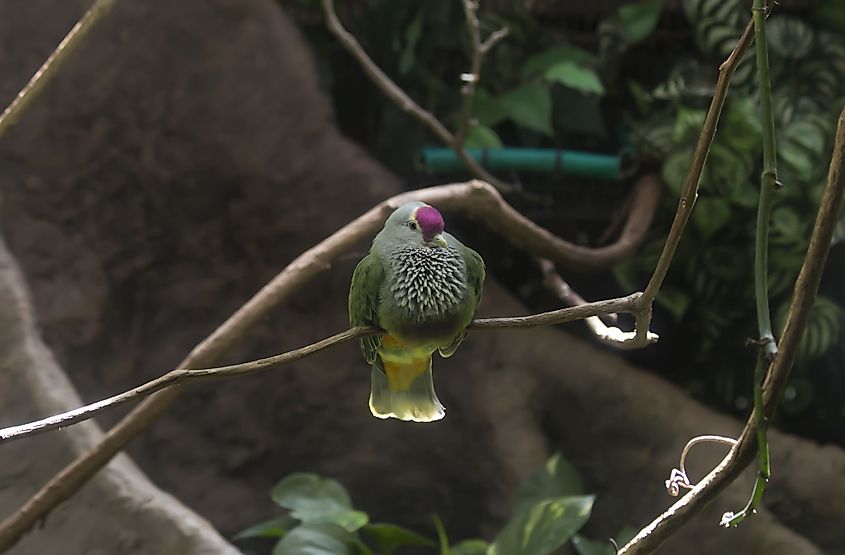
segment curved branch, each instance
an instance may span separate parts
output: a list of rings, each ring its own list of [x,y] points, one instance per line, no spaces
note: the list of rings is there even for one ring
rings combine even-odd
[[[25,424],[0,429],[0,444],[75,424],[89,419],[104,411],[148,396],[158,391],[191,381],[248,375],[293,362],[327,349],[364,336],[381,334],[383,330],[370,326],[358,326],[303,347],[272,356],[247,362],[219,367],[196,369],[176,369],[137,387],[109,398],[63,413]],[[506,328],[511,329],[549,326],[615,312],[633,312],[636,308],[639,292],[631,295],[527,316],[517,317],[475,319],[467,329],[472,332]]]
[[[763,408],[766,420],[773,418],[789,378],[808,317],[816,296],[834,231],[837,224],[845,190],[845,108],[839,117],[835,143],[828,176],[828,181],[821,203],[808,250],[797,281],[779,347],[779,353],[770,366],[764,386]],[[739,476],[743,469],[751,463],[755,455],[757,413],[751,412],[738,442],[721,462],[686,495],[639,532],[632,540],[619,551],[619,555],[637,555],[651,553],[669,536],[694,516],[699,510]]]

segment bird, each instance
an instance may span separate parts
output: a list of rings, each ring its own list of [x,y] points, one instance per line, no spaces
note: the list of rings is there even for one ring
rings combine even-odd
[[[446,410],[435,393],[432,372],[432,356],[437,350],[444,359],[454,354],[466,335],[466,329],[473,319],[480,303],[485,275],[485,263],[479,254],[445,231],[444,219],[437,209],[423,202],[414,201],[401,205],[387,219],[382,230],[377,234],[368,253],[355,267],[349,293],[349,321],[352,326],[375,326],[385,330],[383,334],[361,338],[360,344],[365,360],[372,367],[369,406],[372,415],[381,419],[394,418],[405,421],[430,422],[442,419]]]

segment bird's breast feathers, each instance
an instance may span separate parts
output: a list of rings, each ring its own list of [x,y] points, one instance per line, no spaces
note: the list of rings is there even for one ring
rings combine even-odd
[[[458,308],[465,299],[467,291],[466,269],[463,259],[457,251],[451,248],[399,248],[389,260],[388,284],[389,292],[393,302],[406,320],[418,322],[440,320],[448,317]]]

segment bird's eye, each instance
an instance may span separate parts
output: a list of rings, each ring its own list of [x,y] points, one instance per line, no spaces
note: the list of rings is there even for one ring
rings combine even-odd
[[[412,230],[416,230],[418,226],[417,227],[417,223],[413,221],[409,221],[407,225]]]

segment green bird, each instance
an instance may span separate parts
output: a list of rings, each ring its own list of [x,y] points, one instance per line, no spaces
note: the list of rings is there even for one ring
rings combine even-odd
[[[391,417],[406,421],[427,422],[442,419],[446,411],[435,394],[432,373],[432,354],[438,350],[443,357],[450,357],[461,343],[480,303],[485,275],[485,265],[480,255],[444,231],[444,221],[438,209],[421,202],[409,202],[394,211],[374,240],[368,255],[361,260],[354,271],[349,296],[349,317],[351,326],[374,325],[386,331],[382,336],[365,337],[360,341],[365,360],[373,367],[369,406],[373,415],[383,419]]]

